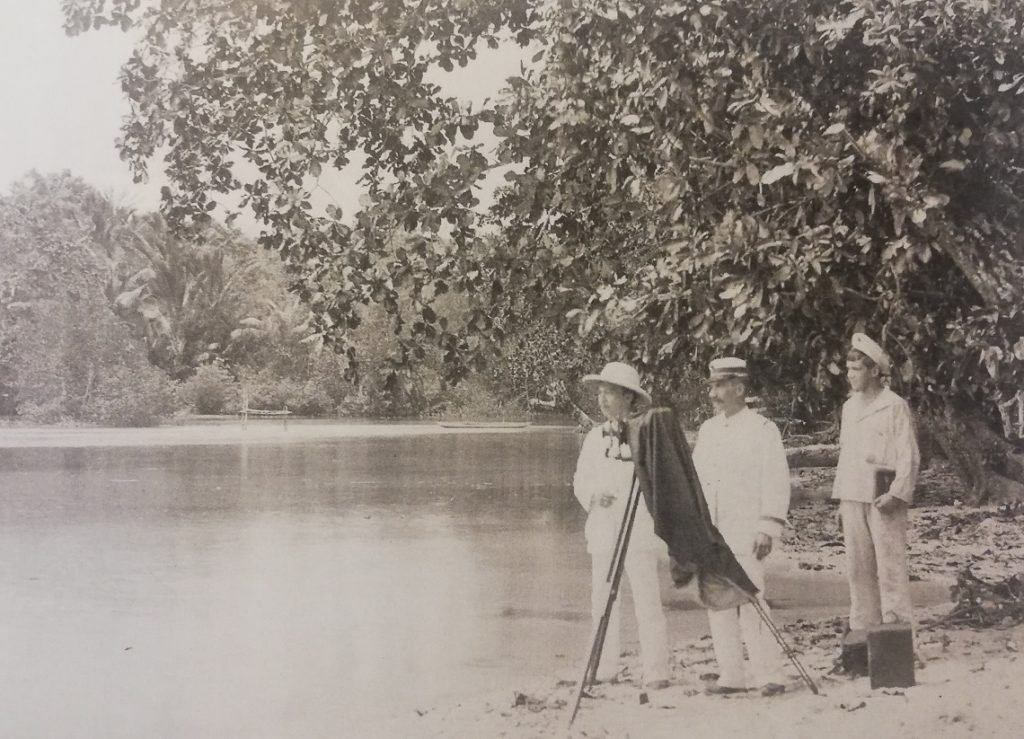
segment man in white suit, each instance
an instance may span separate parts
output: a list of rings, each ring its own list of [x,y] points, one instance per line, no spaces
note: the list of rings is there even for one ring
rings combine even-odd
[[[753,583],[760,590],[758,597],[767,614],[768,608],[764,600],[764,561],[775,546],[786,520],[790,499],[789,469],[779,430],[773,422],[747,407],[746,394],[748,375],[746,363],[740,358],[727,357],[714,360],[710,363],[709,395],[717,414],[700,427],[693,459],[708,505],[712,520]],[[776,695],[785,691],[782,674],[783,654],[753,604],[731,609],[707,612],[720,674],[717,683],[707,689],[711,694],[731,694],[758,687],[765,696]],[[745,642],[750,659],[750,676],[746,674],[743,648]]]

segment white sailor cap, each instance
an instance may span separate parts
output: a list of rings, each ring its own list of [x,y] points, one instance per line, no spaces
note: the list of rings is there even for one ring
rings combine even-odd
[[[722,357],[712,360],[709,364],[709,380],[712,381],[724,379],[739,378],[744,378],[748,376],[747,364],[743,359],[735,357]]]
[[[883,374],[889,374],[891,367],[891,362],[889,356],[879,344],[863,333],[856,333],[852,335],[851,344],[852,349],[860,352],[873,361],[879,368]]]

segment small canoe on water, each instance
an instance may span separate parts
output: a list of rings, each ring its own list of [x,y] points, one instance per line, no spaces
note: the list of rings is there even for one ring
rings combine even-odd
[[[443,428],[458,429],[521,429],[531,426],[532,422],[527,421],[517,422],[481,421],[438,421],[437,424]]]

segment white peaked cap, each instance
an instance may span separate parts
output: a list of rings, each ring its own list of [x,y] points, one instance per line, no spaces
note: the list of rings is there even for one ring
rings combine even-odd
[[[747,363],[743,359],[736,357],[723,357],[712,360],[709,364],[709,379],[713,380],[718,379],[725,379],[737,377],[746,377],[748,374]]]

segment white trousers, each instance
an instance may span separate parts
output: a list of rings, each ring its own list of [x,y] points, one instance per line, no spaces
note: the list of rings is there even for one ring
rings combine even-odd
[[[644,681],[648,683],[660,680],[666,680],[670,678],[667,621],[663,611],[658,571],[659,551],[629,549],[626,556],[624,578],[628,581],[633,601],[641,649]],[[621,610],[622,587],[612,610],[596,676],[598,681],[609,681],[617,675],[620,653]],[[606,606],[610,585],[606,580],[611,559],[612,552],[592,553],[592,622],[591,643],[598,624]]]
[[[849,622],[850,628],[861,630],[882,623],[897,622],[912,623],[912,615],[907,558],[907,507],[901,507],[895,512],[883,514],[870,503],[841,500],[840,505],[851,604]]]
[[[718,684],[723,687],[740,688],[759,687],[768,683],[784,681],[783,670],[784,655],[777,642],[753,605],[745,605],[720,611],[708,610],[708,617],[719,674]],[[771,614],[763,597],[764,585],[764,562],[749,556],[736,558],[759,591],[758,598],[766,613]],[[745,673],[744,642],[749,656],[750,676]]]

